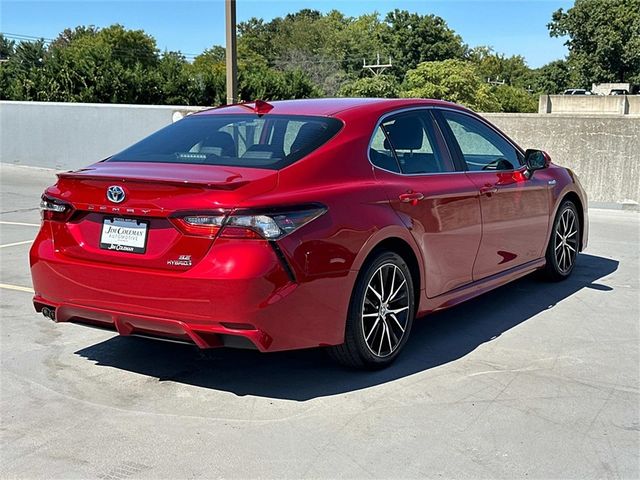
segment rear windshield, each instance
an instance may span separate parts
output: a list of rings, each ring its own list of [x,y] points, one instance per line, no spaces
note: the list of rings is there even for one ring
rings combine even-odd
[[[260,117],[254,114],[240,115],[198,115],[190,116],[162,129],[107,160],[114,162],[147,162],[201,164],[280,169],[304,157],[325,143],[340,130],[342,123],[336,119],[324,117],[281,115],[268,115]]]

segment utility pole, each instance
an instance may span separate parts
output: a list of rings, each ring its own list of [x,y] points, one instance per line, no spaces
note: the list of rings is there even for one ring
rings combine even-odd
[[[226,103],[231,104],[238,102],[237,76],[237,59],[236,36],[236,0],[225,0],[226,36]]]
[[[387,64],[380,64],[380,55],[378,52],[376,64],[367,64],[365,58],[363,61],[363,69],[368,69],[376,76],[377,76],[384,72],[387,68],[391,68],[393,66],[391,60],[390,56]]]

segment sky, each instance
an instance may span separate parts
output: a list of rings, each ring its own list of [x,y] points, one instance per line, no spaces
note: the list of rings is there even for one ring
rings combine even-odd
[[[522,55],[531,67],[536,68],[567,55],[564,39],[550,38],[546,26],[555,10],[572,7],[573,1],[549,0],[345,0],[237,0],[237,22],[254,17],[260,17],[267,20],[306,8],[316,9],[325,12],[336,9],[349,16],[355,16],[376,11],[382,14],[397,8],[419,13],[440,15],[470,46],[487,45],[506,55]],[[0,31],[9,34],[48,38],[54,38],[65,28],[81,25],[109,26],[114,23],[119,23],[130,29],[142,29],[155,38],[161,50],[178,50],[188,55],[196,55],[213,45],[224,45],[224,0],[181,1],[171,0],[134,0],[124,1],[108,0],[42,1],[20,0],[0,0]]]

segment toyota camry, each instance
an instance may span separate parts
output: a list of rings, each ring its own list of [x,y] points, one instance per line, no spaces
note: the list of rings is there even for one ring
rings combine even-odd
[[[52,320],[108,328],[118,333],[191,343],[199,348],[234,347],[270,352],[324,346],[337,361],[356,368],[381,368],[391,363],[406,345],[415,318],[454,305],[538,270],[550,280],[567,279],[588,239],[587,198],[574,172],[553,163],[543,150],[525,150],[481,116],[455,104],[433,100],[409,99],[317,99],[239,104],[205,110],[185,117],[109,158],[82,169],[58,174],[58,182],[44,192],[41,203],[42,225],[30,252],[35,309]]]

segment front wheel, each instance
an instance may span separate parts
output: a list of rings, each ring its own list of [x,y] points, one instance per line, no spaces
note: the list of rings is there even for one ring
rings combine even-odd
[[[357,280],[351,300],[345,330],[345,342],[341,345],[330,347],[329,352],[333,358],[342,364],[353,368],[370,369],[384,368],[395,360],[408,339],[415,313],[415,298],[413,282],[410,271],[405,261],[395,253],[386,251],[380,253],[370,260],[363,269]]]
[[[558,281],[563,280],[569,277],[573,270],[579,249],[581,236],[580,223],[576,206],[573,202],[566,200],[559,208],[554,221],[553,228],[547,249],[546,256],[546,264],[544,272],[546,278],[553,281]]]

